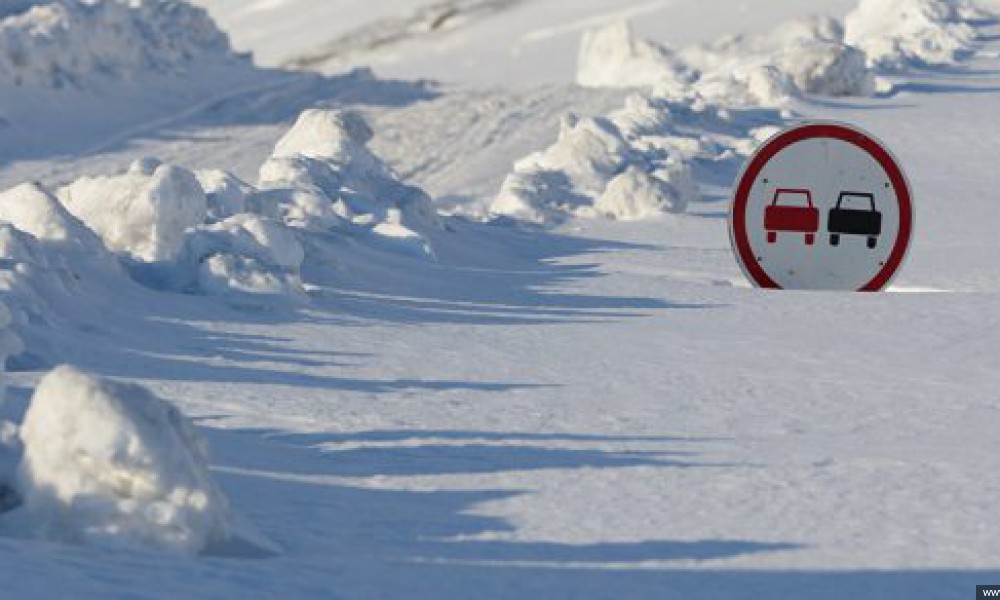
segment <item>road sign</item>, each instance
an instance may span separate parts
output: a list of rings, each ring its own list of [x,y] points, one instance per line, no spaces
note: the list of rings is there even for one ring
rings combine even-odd
[[[789,289],[880,291],[885,288],[900,268],[909,247],[913,224],[913,203],[911,191],[900,164],[880,141],[857,128],[837,123],[815,122],[796,126],[775,135],[757,150],[738,178],[729,219],[732,246],[743,271],[754,284],[762,288]]]

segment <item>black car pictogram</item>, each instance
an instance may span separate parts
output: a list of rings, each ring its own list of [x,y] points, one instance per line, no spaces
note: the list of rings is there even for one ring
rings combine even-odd
[[[871,249],[875,248],[882,230],[882,213],[876,210],[874,195],[870,193],[845,191],[840,193],[836,206],[829,211],[828,228],[830,235],[830,242],[832,246],[839,246],[841,235],[855,235],[867,237],[867,246]],[[861,200],[869,206],[862,208],[845,208],[843,203],[853,201]]]

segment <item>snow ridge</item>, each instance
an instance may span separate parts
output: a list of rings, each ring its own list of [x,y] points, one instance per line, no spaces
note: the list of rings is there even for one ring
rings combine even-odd
[[[246,58],[231,53],[227,36],[215,26],[205,10],[177,0],[161,0],[86,2],[79,0],[59,0],[51,2],[20,2],[5,8],[6,17],[0,23],[0,85],[5,85],[81,89],[117,80],[133,80],[149,73],[180,74],[204,67],[205,63],[224,64],[246,62]]]

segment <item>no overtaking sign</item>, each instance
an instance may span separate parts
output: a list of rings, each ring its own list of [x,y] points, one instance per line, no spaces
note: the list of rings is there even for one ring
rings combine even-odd
[[[901,266],[909,246],[913,224],[913,200],[908,182],[899,164],[881,142],[857,128],[835,123],[819,122],[797,126],[777,134],[758,149],[739,177],[729,219],[733,249],[744,272],[753,283],[761,288],[876,291],[884,289]]]

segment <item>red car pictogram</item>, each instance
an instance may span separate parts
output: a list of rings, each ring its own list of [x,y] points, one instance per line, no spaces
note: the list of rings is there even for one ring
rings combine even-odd
[[[813,245],[819,226],[819,211],[813,204],[811,192],[805,189],[793,189],[783,188],[776,190],[773,202],[765,208],[764,227],[767,232],[767,242],[772,244],[777,242],[779,232],[786,232],[805,233],[805,245]],[[787,202],[799,200],[799,204],[791,204]]]

